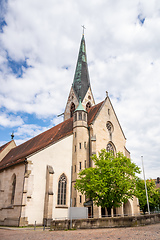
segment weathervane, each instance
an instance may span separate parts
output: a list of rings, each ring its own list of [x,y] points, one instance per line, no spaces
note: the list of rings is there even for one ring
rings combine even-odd
[[[13,141],[14,137],[14,130],[11,135],[11,138]]]
[[[84,25],[82,25],[83,31],[83,36],[84,34],[84,29],[86,29]]]

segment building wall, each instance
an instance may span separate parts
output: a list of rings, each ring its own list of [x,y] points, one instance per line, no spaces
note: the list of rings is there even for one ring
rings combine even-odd
[[[91,133],[93,137],[92,146],[93,153],[98,153],[101,149],[105,148],[106,149],[108,143],[111,142],[114,144],[116,152],[123,152],[124,155],[125,153],[125,146],[126,140],[123,134],[115,114],[111,104],[110,103],[109,98],[107,98],[103,105],[101,110],[98,115],[95,121],[91,127]],[[109,122],[113,125],[113,129],[111,135],[110,134],[106,126],[107,122]]]
[[[28,224],[35,224],[33,223],[41,224],[43,223],[44,213],[44,209],[46,189],[46,174],[47,166],[49,166],[54,170],[53,177],[53,201],[49,202],[54,206],[49,206],[52,211],[49,215],[54,219],[56,219],[68,217],[68,207],[70,207],[70,188],[71,176],[72,154],[72,146],[73,136],[71,135],[37,153],[27,158],[28,164],[28,178],[25,179],[25,191],[23,199],[25,207],[23,208],[22,215],[23,218],[27,217]],[[67,204],[62,207],[57,205],[58,186],[58,182],[60,177],[64,173],[67,178]]]
[[[97,156],[101,149],[106,149],[108,143],[109,143],[113,144],[115,153],[120,152],[121,152],[128,157],[130,157],[130,153],[125,149],[126,140],[121,128],[110,101],[109,98],[107,98],[98,115],[94,122],[90,127],[91,139],[91,154],[97,154]],[[139,214],[139,206],[137,198],[134,197],[133,200],[129,200],[127,207],[127,212],[132,215],[135,214]],[[93,206],[94,210],[94,217],[99,217],[101,213],[100,209],[95,206]],[[121,207],[116,209],[116,214],[123,214],[123,204]],[[112,127],[112,132],[108,131],[107,126],[106,126],[108,122],[111,123]],[[94,163],[92,163],[92,166],[94,166]]]
[[[25,167],[24,162],[23,164],[19,164],[9,168],[7,168],[1,172],[0,173],[0,225],[14,225],[18,226],[21,213],[22,202],[23,186],[24,182],[23,182],[25,170]],[[13,203],[11,203],[12,193],[12,186],[13,180],[12,178],[15,173],[16,179],[15,192],[14,199]]]

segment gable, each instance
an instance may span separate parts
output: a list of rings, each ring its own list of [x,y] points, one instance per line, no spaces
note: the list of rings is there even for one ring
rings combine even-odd
[[[91,136],[95,143],[94,144],[95,151],[97,152],[104,148],[106,149],[108,145],[112,145],[116,152],[121,152],[126,153],[125,149],[126,139],[122,129],[115,112],[110,100],[109,97],[107,97],[97,112],[97,113],[92,122],[91,135]],[[108,123],[111,128],[112,129],[108,128]]]
[[[16,145],[14,141],[15,140],[13,140],[9,142],[0,147],[0,161],[5,157],[12,148],[16,147]]]
[[[95,120],[96,122],[96,119],[100,113],[101,109],[103,108],[105,104],[107,104],[108,101],[108,107],[109,107],[108,109],[113,112],[113,114],[118,124],[122,134],[123,134],[124,138],[126,139],[126,138],[123,131],[117,116],[114,109],[109,97],[108,97],[104,100],[106,101],[104,101],[98,104],[95,106],[97,108],[98,107],[98,109],[96,110],[98,110],[96,114],[97,115],[93,117],[93,120],[91,116],[92,122],[91,120],[89,121],[93,123]],[[91,113],[93,110],[94,109],[91,109]],[[99,108],[98,105],[100,104]]]

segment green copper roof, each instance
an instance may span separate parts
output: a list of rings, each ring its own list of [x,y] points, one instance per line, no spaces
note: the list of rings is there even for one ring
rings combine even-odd
[[[86,113],[86,111],[82,105],[81,101],[80,99],[79,104],[76,110],[74,111],[85,111]]]
[[[90,83],[88,69],[86,53],[85,41],[84,36],[83,34],[81,41],[80,47],[77,64],[76,67],[74,78],[73,85],[72,85],[76,95],[79,100],[80,100],[81,97],[82,102],[88,89],[90,85]]]

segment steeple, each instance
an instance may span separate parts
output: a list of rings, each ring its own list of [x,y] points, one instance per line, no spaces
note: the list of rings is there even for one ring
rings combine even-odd
[[[73,82],[69,95],[65,109],[64,114],[64,120],[66,120],[71,117],[72,117],[75,110],[78,106],[80,101],[81,101],[81,104],[86,111],[92,106],[95,104],[94,98],[92,92],[90,84],[87,61],[86,50],[84,35],[84,30],[83,33],[81,41],[80,46],[77,63]]]
[[[73,83],[73,85],[72,85],[78,100],[81,98],[82,103],[86,94],[88,89],[90,86],[90,81],[89,77],[87,61],[86,50],[84,35],[83,33],[82,37],[79,52],[76,68]]]

